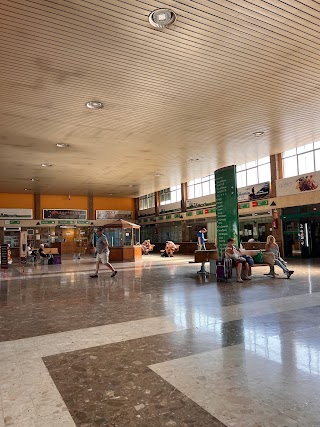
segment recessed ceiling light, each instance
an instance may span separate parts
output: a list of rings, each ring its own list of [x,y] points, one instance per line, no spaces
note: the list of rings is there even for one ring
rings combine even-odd
[[[157,9],[149,14],[149,21],[152,26],[158,28],[165,28],[171,25],[176,19],[176,15],[172,10],[168,9]]]
[[[263,131],[257,131],[259,132],[255,132],[252,134],[256,137],[259,137],[265,135],[265,132]]]
[[[99,101],[90,101],[86,103],[86,107],[90,109],[102,109],[103,107],[103,103]]]
[[[58,143],[55,145],[59,148],[65,148],[69,147],[69,144],[65,143]]]
[[[53,164],[48,164],[44,163],[40,165],[43,167],[51,167],[52,165]]]
[[[127,186],[131,188],[135,186],[131,184],[132,185],[129,185]]]
[[[25,188],[24,191],[31,191],[31,189],[27,188]]]
[[[112,196],[114,194],[112,193],[108,193],[108,196]]]
[[[159,173],[154,173],[154,176],[157,177],[163,176],[163,174]]]
[[[34,182],[36,180],[33,178],[31,178],[30,181]]]
[[[188,161],[193,162],[201,160],[198,158],[189,158]]]

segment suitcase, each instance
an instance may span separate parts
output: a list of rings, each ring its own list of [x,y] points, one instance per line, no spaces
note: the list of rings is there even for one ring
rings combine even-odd
[[[217,281],[223,281],[227,282],[228,279],[232,277],[232,260],[227,258],[223,258],[225,259],[217,260],[216,263],[216,275]]]

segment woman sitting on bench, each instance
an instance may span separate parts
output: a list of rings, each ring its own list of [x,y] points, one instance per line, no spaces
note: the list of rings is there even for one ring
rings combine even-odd
[[[173,254],[176,249],[176,245],[171,241],[167,241],[166,243],[165,252],[167,255],[165,256],[172,257],[173,257]]]
[[[246,260],[242,255],[241,251],[237,249],[234,245],[234,239],[230,238],[229,238],[227,242],[228,242],[227,249],[226,247],[225,254],[226,258],[231,258],[235,267],[236,267],[237,273],[237,282],[241,283],[243,281],[241,277],[242,269],[244,270],[244,279],[247,280],[252,280],[249,276],[249,270],[250,272],[249,266]]]

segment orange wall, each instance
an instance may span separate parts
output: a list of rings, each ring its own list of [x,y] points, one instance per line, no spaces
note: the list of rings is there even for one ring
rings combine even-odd
[[[132,198],[116,198],[98,197],[94,197],[93,200],[93,207],[94,211],[97,210],[127,210],[134,211],[134,199]]]
[[[70,201],[67,195],[40,195],[40,203],[41,215],[43,209],[77,209],[88,210],[88,196],[71,196]]]
[[[20,194],[0,193],[0,208],[33,209],[34,209],[34,195],[32,194],[24,194],[26,193]]]

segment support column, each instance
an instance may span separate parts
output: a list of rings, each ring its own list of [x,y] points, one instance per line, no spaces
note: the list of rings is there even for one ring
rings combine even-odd
[[[156,217],[159,216],[160,208],[160,192],[158,191],[156,192],[155,193],[155,215]]]
[[[134,201],[134,209],[133,216],[134,214],[134,219],[138,219],[139,211],[139,198],[135,198]]]
[[[40,194],[34,194],[34,219],[39,220],[43,219],[42,218],[42,213],[40,207]]]
[[[217,223],[217,240],[219,255],[221,257],[227,245],[228,238],[235,238],[235,246],[239,246],[239,230],[238,207],[238,200],[236,180],[236,167],[235,165],[223,168],[215,171],[216,207]]]
[[[95,216],[93,204],[93,196],[88,196],[88,219],[90,220],[94,220],[95,218]]]
[[[181,210],[182,212],[186,212],[187,196],[187,183],[182,183],[181,186]]]

